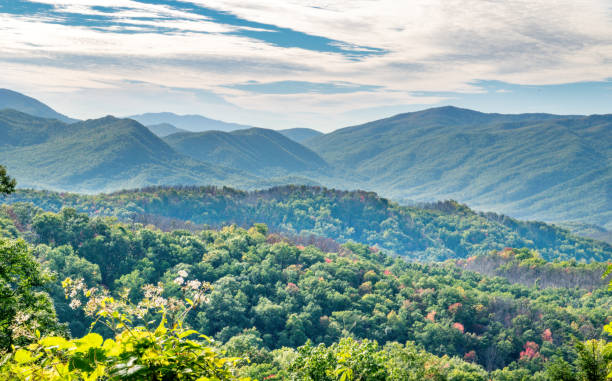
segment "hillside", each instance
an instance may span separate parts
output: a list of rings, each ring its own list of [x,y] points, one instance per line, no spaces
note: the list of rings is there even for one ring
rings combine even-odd
[[[76,122],[76,120],[59,113],[43,103],[35,99],[14,91],[6,89],[0,89],[0,110],[7,109],[11,109],[43,118],[57,119],[57,120],[68,123]]]
[[[180,129],[168,123],[159,123],[161,124],[147,125],[145,126],[152,132],[159,137],[164,137],[175,133],[186,132],[186,130]]]
[[[541,380],[558,378],[543,378],[550,358],[557,355],[571,363],[575,360],[574,341],[603,338],[606,334],[602,329],[612,302],[609,293],[601,288],[582,287],[581,280],[601,272],[605,264],[580,265],[560,262],[544,263],[530,250],[504,250],[502,259],[518,264],[535,259],[539,269],[554,276],[556,284],[566,284],[568,288],[548,287],[545,277],[541,287],[527,287],[500,277],[489,277],[465,270],[464,266],[476,266],[481,259],[441,264],[419,264],[386,255],[374,248],[354,243],[327,249],[317,244],[306,246],[269,231],[265,225],[257,224],[247,230],[231,226],[218,230],[164,232],[137,224],[122,224],[112,219],[92,218],[68,208],[57,213],[47,213],[23,204],[0,205],[0,235],[12,234],[29,239],[41,267],[55,274],[54,282],[47,286],[60,322],[67,322],[74,336],[86,335],[95,316],[87,315],[77,306],[88,305],[88,297],[105,286],[117,300],[129,297],[132,306],[142,301],[151,304],[151,295],[171,306],[184,299],[188,288],[206,287],[205,303],[197,303],[185,321],[186,326],[214,338],[218,346],[232,356],[246,356],[250,361],[241,362],[240,373],[261,379],[305,379],[290,375],[314,368],[334,368],[324,346],[333,348],[340,344],[367,353],[353,354],[371,368],[374,361],[386,363],[396,376],[415,371],[414,361],[425,361],[419,366],[432,372],[439,368],[442,375],[423,379],[448,380],[525,380],[538,371]],[[83,279],[83,285],[68,300],[59,282],[67,278]],[[109,335],[107,331],[98,325],[93,332]],[[418,380],[405,374],[395,380]],[[0,237],[0,249],[10,246]],[[503,275],[513,279],[512,268]],[[173,309],[169,306],[167,315],[171,320]],[[389,356],[380,359],[384,347]],[[339,361],[348,357],[339,353]],[[288,360],[276,361],[279,356]]]
[[[157,113],[147,113],[136,115],[128,116],[128,118],[133,119],[144,125],[153,125],[165,123],[170,124],[180,129],[195,132],[210,131],[208,130],[229,131],[251,128],[252,126],[243,125],[234,123],[230,123],[212,119],[199,115],[179,115],[169,112],[161,112]]]
[[[453,198],[482,210],[493,210],[524,219],[539,219],[549,221],[579,220],[609,227],[612,222],[612,144],[612,115],[596,116],[559,116],[544,114],[529,114],[515,115],[487,114],[451,107],[444,107],[400,115],[358,126],[345,128],[306,141],[306,145],[318,153],[329,163],[364,178],[361,187],[378,191],[388,197],[418,201],[428,201]]]
[[[582,223],[569,222],[560,224],[560,226],[569,230],[573,232],[574,234],[606,242],[612,244],[612,231],[597,225],[586,224]]]
[[[323,133],[319,131],[313,129],[305,128],[292,128],[290,129],[279,130],[278,132],[291,139],[299,143],[302,143],[309,139],[319,136],[323,135]]]
[[[264,222],[273,231],[300,237],[306,242],[317,237],[327,238],[342,242],[354,241],[396,253],[412,260],[441,261],[451,258],[463,258],[509,247],[524,247],[538,250],[544,259],[595,261],[608,261],[612,259],[612,245],[573,235],[567,230],[539,222],[527,222],[492,213],[477,213],[465,206],[451,201],[426,205],[422,207],[407,207],[398,205],[370,192],[351,192],[304,186],[282,186],[260,191],[246,192],[228,188],[204,187],[160,187],[91,196],[73,194],[20,190],[13,195],[0,199],[5,203],[30,202],[46,210],[58,211],[63,207],[73,207],[94,216],[117,216],[123,220],[156,225],[165,230],[177,228],[197,229],[207,226],[219,227],[230,223],[245,227]]]
[[[327,166],[324,160],[311,150],[273,130],[253,128],[245,130],[241,130],[230,132],[212,131],[197,133],[183,133],[175,134],[165,137],[164,141],[177,151],[200,161],[218,164],[250,172],[268,175],[272,173],[291,174],[307,171],[324,170]]]
[[[10,138],[9,143],[0,147],[0,161],[18,181],[20,186],[64,190],[68,189],[88,192],[158,184],[216,184],[245,183],[256,178],[250,175],[234,170],[199,162],[179,154],[139,123],[132,120],[109,117],[66,125],[53,120],[43,119],[12,111],[1,111],[0,116],[0,125]]]

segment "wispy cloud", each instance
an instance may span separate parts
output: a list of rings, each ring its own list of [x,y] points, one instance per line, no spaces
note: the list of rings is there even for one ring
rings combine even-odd
[[[169,0],[165,1],[127,0],[33,0],[0,4],[0,85],[27,92],[46,101],[63,112],[82,117],[121,112],[128,104],[132,109],[124,114],[149,111],[207,112],[211,117],[271,127],[282,127],[312,123],[311,127],[327,129],[361,121],[365,118],[383,117],[388,110],[409,110],[418,105],[436,104],[488,91],[481,81],[496,81],[519,85],[554,85],[583,82],[596,83],[612,77],[612,14],[607,0],[506,0],[417,0],[401,2],[394,0],[265,0]],[[511,102],[519,92],[514,88],[492,91]],[[209,104],[196,93],[214,94],[226,103]],[[83,102],[88,94],[100,102]]]

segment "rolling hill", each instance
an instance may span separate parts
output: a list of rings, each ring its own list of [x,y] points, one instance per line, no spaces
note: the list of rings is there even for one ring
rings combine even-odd
[[[324,134],[319,131],[313,129],[305,128],[292,128],[290,129],[279,130],[278,132],[291,139],[299,143],[302,143],[307,140]]]
[[[308,186],[283,186],[248,192],[225,187],[150,187],[143,189],[96,195],[83,195],[42,191],[19,190],[15,194],[0,198],[0,203],[31,202],[45,210],[58,211],[64,207],[71,207],[94,216],[116,216],[128,221],[155,225],[164,230],[183,229],[197,230],[208,226],[219,227],[234,224],[245,227],[258,223],[266,223],[272,232],[281,232],[306,245],[314,243],[333,244],[329,239],[343,243],[351,241],[386,250],[413,260],[432,261],[443,261],[450,258],[464,258],[510,247],[525,247],[537,250],[547,260],[557,259],[607,262],[612,259],[612,246],[606,243],[579,237],[560,227],[539,222],[522,221],[493,213],[478,213],[465,206],[452,201],[435,203],[412,207],[398,205],[371,192],[357,191],[344,191]]]
[[[68,123],[76,122],[76,120],[59,113],[43,103],[35,99],[14,91],[6,89],[0,89],[0,110],[7,109],[11,109],[43,118],[56,119],[63,122]]]
[[[378,191],[387,197],[420,201],[455,199],[482,210],[493,210],[524,219],[541,219],[549,221],[577,220],[610,227],[612,221],[612,115],[595,116],[563,116],[544,114],[526,114],[514,115],[488,114],[451,107],[444,107],[399,115],[358,126],[345,128],[309,140],[304,143],[331,164],[362,177],[361,187]]]
[[[144,125],[153,125],[165,123],[187,131],[198,132],[213,130],[224,131],[230,131],[251,128],[252,126],[243,125],[234,123],[230,123],[212,119],[199,115],[179,115],[168,112],[161,112],[157,113],[147,113],[129,116],[128,118],[135,120]]]
[[[246,184],[260,181],[255,176],[236,170],[197,161],[178,153],[138,122],[128,119],[119,119],[112,116],[70,124],[64,124],[54,120],[39,118],[11,110],[0,111],[0,133],[9,137],[0,148],[0,161],[17,180],[21,187],[30,187],[89,192],[130,188],[146,185],[163,184]]]
[[[173,134],[183,132],[187,132],[186,130],[180,129],[168,123],[159,123],[161,124],[147,125],[145,126],[152,132],[159,137],[164,137]]]
[[[231,132],[211,131],[196,133],[180,133],[171,135],[164,138],[167,143],[177,151],[200,161],[218,164],[254,173],[267,174],[276,173],[280,175],[302,173],[308,171],[324,170],[328,164],[311,150],[288,138],[276,131],[258,128],[251,128]]]

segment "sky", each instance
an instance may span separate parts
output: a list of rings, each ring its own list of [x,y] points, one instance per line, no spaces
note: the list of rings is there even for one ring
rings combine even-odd
[[[275,129],[305,127],[326,131],[420,109],[448,105],[501,113],[542,112],[565,114],[612,113],[612,2],[606,0],[172,0],[0,0],[0,86],[37,98],[62,113],[77,118],[94,118],[110,114],[118,116],[167,111],[182,114],[199,114],[215,119]]]

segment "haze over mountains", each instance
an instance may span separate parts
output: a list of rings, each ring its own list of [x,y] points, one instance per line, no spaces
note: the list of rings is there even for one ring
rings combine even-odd
[[[164,137],[173,134],[183,132],[187,132],[186,130],[180,129],[168,123],[159,123],[161,124],[147,125],[146,126],[147,128],[156,135],[160,137]]]
[[[280,133],[284,135],[290,139],[295,141],[299,143],[302,143],[306,141],[315,137],[323,135],[320,131],[307,128],[290,128],[292,129],[279,130]]]
[[[57,112],[43,103],[35,99],[20,93],[7,89],[0,89],[0,109],[13,109],[32,115],[47,118],[56,119],[63,122],[69,123],[78,121]]]
[[[93,192],[162,184],[224,184],[251,189],[286,183],[319,184],[341,188],[374,190],[384,196],[407,202],[429,201],[452,198],[478,209],[505,213],[515,217],[551,221],[579,221],[612,228],[612,116],[564,116],[545,114],[527,114],[515,115],[487,114],[453,107],[445,107],[404,114],[324,134],[308,129],[269,130],[222,122],[195,115],[181,116],[169,113],[135,115],[134,120],[109,117],[72,124],[63,123],[57,120],[72,121],[41,103],[17,93],[4,91],[0,109],[11,108],[55,120],[38,118],[13,111],[0,111],[0,160],[17,179],[21,186]]]
[[[180,129],[194,132],[198,132],[211,130],[228,131],[251,128],[252,126],[243,125],[234,123],[229,123],[204,117],[200,115],[179,115],[169,112],[161,112],[157,113],[148,113],[129,116],[128,118],[135,120],[147,126],[151,125],[168,124]]]

